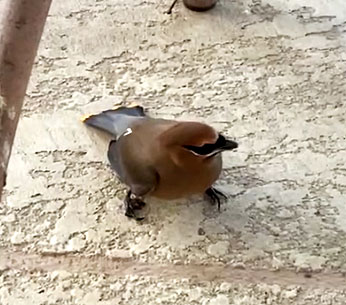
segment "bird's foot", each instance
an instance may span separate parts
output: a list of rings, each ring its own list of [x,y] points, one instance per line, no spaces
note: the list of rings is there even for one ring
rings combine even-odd
[[[143,212],[143,207],[145,207],[145,202],[138,197],[131,193],[129,190],[124,201],[125,205],[125,215],[128,217],[133,218],[139,221],[144,219],[145,217],[144,213]]]
[[[220,212],[221,198],[225,200],[227,199],[227,196],[225,194],[213,187],[209,187],[205,192],[205,194],[211,202],[213,204],[217,203],[218,205],[218,209]]]

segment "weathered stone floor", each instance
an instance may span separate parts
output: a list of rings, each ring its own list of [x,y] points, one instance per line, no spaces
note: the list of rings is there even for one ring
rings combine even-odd
[[[54,1],[39,52],[19,127],[9,169],[8,184],[0,210],[0,304],[103,304],[202,304],[206,305],[313,304],[346,304],[346,299],[346,152],[345,103],[346,81],[346,5],[345,1],[224,0],[208,13],[196,13],[186,10],[180,0],[170,15],[163,14],[172,1],[81,0],[77,1]],[[230,197],[220,213],[200,197],[173,202],[150,201],[150,214],[142,224],[123,217],[122,202],[125,189],[113,175],[106,160],[107,137],[82,125],[78,118],[83,114],[106,109],[115,104],[142,104],[152,116],[165,118],[196,119],[207,122],[237,140],[240,146],[237,152],[224,154],[224,173],[218,184]]]

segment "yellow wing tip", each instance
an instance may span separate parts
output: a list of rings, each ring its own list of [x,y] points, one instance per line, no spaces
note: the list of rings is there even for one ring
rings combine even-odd
[[[112,110],[116,110],[124,106],[120,105],[114,105],[112,108]]]
[[[80,119],[81,122],[85,122],[86,120],[92,116],[92,114],[88,114],[90,115],[83,115]]]
[[[128,105],[129,108],[133,108],[140,107],[139,105],[135,103],[132,103]]]

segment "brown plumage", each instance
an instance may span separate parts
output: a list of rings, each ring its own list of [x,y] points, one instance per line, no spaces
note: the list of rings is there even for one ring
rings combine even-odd
[[[106,131],[114,136],[115,140],[110,142],[108,153],[108,158],[113,169],[117,174],[121,181],[128,185],[130,189],[125,201],[126,205],[126,215],[138,218],[135,211],[145,204],[140,199],[148,195],[164,199],[176,199],[196,194],[207,194],[214,201],[220,202],[218,197],[221,193],[211,187],[218,178],[222,168],[221,151],[234,149],[238,146],[236,142],[227,140],[208,125],[197,122],[188,122],[158,119],[151,118],[145,115],[142,107],[137,106],[132,108],[123,107],[113,110],[105,111],[97,115],[89,116],[83,120],[86,124]]]

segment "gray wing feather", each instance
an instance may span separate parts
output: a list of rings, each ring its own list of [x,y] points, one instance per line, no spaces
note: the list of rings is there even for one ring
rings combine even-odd
[[[112,135],[116,138],[119,138],[127,129],[131,127],[131,125],[138,121],[143,120],[143,117],[135,116],[130,116],[125,114],[108,111],[106,111],[99,114],[90,116],[89,118],[84,121],[88,125],[107,132]]]
[[[109,142],[110,143],[107,155],[112,168],[116,173],[121,181],[129,186],[133,194],[139,196],[143,196],[147,194],[155,188],[158,182],[158,175],[154,168],[151,166],[142,162],[141,162],[140,158],[136,158],[135,151],[133,155],[129,155],[128,151],[126,156],[121,150],[119,141],[113,141]]]

